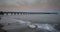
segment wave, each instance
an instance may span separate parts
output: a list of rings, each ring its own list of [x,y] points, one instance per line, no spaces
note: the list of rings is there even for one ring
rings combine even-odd
[[[55,30],[51,24],[43,24],[33,23],[29,21],[17,20],[15,21],[18,21],[20,24],[25,25],[23,24],[28,25],[37,25],[37,29],[45,29],[50,31]],[[15,19],[14,18],[14,20],[15,20]]]

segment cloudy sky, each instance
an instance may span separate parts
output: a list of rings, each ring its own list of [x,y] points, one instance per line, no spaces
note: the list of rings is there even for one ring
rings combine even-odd
[[[35,9],[49,9],[47,8],[51,9],[53,8],[54,9],[60,9],[60,0],[0,0],[0,10],[22,10]]]

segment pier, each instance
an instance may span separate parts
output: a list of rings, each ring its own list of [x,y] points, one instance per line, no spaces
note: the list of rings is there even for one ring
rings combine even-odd
[[[29,14],[59,14],[56,12],[0,12],[0,15],[4,15],[4,14],[8,15],[9,14],[14,15],[18,15],[22,14],[20,15]]]

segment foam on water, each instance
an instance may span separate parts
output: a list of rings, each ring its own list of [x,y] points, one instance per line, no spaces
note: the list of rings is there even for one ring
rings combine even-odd
[[[23,20],[16,20],[16,21],[18,21],[20,24],[22,24],[22,25],[24,24],[29,26],[31,26],[31,27],[34,26],[35,27],[36,24],[38,29],[46,29],[46,30],[50,30],[51,31],[54,30],[53,26],[51,26],[50,24],[38,24],[38,23],[33,23],[28,21],[23,21]],[[31,23],[33,24],[31,25]],[[14,19],[15,20],[15,19]]]

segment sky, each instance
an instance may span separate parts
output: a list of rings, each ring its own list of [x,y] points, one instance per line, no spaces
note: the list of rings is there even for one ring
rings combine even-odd
[[[60,9],[60,0],[0,0],[0,10],[26,10],[31,9],[29,10],[34,9],[38,9],[36,10],[41,9]]]

